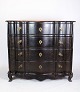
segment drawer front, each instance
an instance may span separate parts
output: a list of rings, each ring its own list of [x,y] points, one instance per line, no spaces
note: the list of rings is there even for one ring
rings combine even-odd
[[[56,56],[56,61],[72,61],[72,50],[57,50],[56,53],[57,51]]]
[[[49,37],[45,36],[41,37],[42,36],[38,37],[34,36],[29,36],[29,46],[32,47],[54,47],[55,43],[54,38],[53,36],[47,36]]]
[[[16,72],[25,72],[25,68],[24,70],[25,65],[24,67],[25,63],[23,62],[20,61],[16,62]]]
[[[56,69],[57,74],[58,73],[62,73],[69,72],[73,69],[70,68],[72,67],[71,64],[72,66],[71,62],[57,62],[55,63]]]
[[[9,36],[9,38],[8,36],[9,40],[8,44],[9,48],[16,48],[20,49],[27,48],[27,37],[25,36]]]
[[[47,73],[54,72],[55,68],[53,67],[55,66],[53,62],[45,62],[41,63],[35,62],[27,62],[26,65],[26,71],[32,73]]]
[[[55,37],[57,45],[56,43],[56,47],[58,48],[67,49],[71,49],[73,47],[72,44],[72,37],[66,36],[58,36],[60,37]]]
[[[55,25],[55,34],[62,35],[72,35],[73,34],[73,30],[72,27],[73,29],[73,24],[69,22],[56,22]]]
[[[37,61],[37,62],[41,61],[39,62],[44,61],[54,61],[55,59],[55,49],[54,51],[51,49],[46,49],[38,50],[32,49],[30,50],[29,51],[29,61]]]
[[[22,49],[27,48],[27,37],[25,36],[19,36],[15,37],[15,47],[19,49]]]
[[[24,50],[16,50],[16,61],[24,61],[25,59],[25,54]]]
[[[8,34],[13,34],[11,35],[18,34],[27,34],[29,30],[29,34],[40,34],[38,35],[43,34],[53,34],[64,35],[62,34],[67,35],[72,35],[73,33],[73,23],[69,22],[11,22],[13,23],[9,23],[8,26]]]
[[[41,22],[43,23],[36,22],[38,23],[31,23],[30,22],[29,27],[28,31],[29,29],[29,34],[40,34],[38,35],[43,34],[54,34],[54,27],[53,22],[48,22],[50,23],[46,22]]]

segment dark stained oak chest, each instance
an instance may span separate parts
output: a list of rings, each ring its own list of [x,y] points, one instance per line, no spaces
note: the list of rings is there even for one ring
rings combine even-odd
[[[73,44],[73,23],[76,21],[7,21],[8,39],[8,47],[9,65],[9,69],[8,76],[11,82],[14,76],[15,77],[30,79],[37,79],[41,81],[48,78],[50,79],[54,79],[61,78],[67,76],[68,76],[68,79],[70,82],[73,75],[72,70],[72,62]]]

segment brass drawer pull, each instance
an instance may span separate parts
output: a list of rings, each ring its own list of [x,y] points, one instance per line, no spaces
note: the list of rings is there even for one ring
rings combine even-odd
[[[18,27],[17,30],[20,31],[21,29],[21,27]]]
[[[62,31],[62,28],[60,27],[59,26],[59,30]]]
[[[59,56],[63,56],[63,54],[59,52],[58,56],[59,54]]]
[[[61,68],[62,68],[62,65],[58,64],[58,67]]]
[[[23,67],[22,64],[18,66],[19,69]]]
[[[42,44],[42,40],[39,40],[39,44]]]
[[[40,51],[39,56],[42,57],[42,53]]]
[[[40,26],[39,31],[42,32],[42,28]]]
[[[21,51],[18,55],[18,56],[22,56],[22,52]]]
[[[20,40],[19,39],[18,44],[21,44],[22,42],[22,40]]]
[[[59,40],[59,44],[63,44],[63,42]]]
[[[42,65],[39,65],[39,69],[42,69]]]

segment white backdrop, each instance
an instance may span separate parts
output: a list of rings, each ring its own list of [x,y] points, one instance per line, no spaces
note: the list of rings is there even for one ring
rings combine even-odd
[[[60,91],[64,92],[65,91],[67,92],[68,90],[76,92],[76,91],[79,92],[80,88],[79,86],[80,86],[80,54],[80,34],[80,0],[0,0],[0,82],[0,91],[2,87],[3,92],[5,92],[7,88],[8,91],[13,90],[11,91],[16,91],[16,89],[22,92],[22,89],[27,91],[28,89],[28,92],[46,91],[47,92]],[[68,81],[64,79],[62,80],[58,80],[54,81],[46,80],[42,82],[39,82],[35,80],[30,81],[20,80],[19,79],[15,80],[10,83],[6,82],[8,81],[7,75],[8,67],[8,61],[7,44],[7,23],[4,21],[9,20],[16,20],[14,19],[19,20],[58,20],[77,21],[74,24],[74,43],[73,60],[73,72],[74,74],[73,81],[72,83],[66,82]],[[24,83],[24,87],[23,85]],[[4,85],[4,89],[3,87]],[[19,85],[16,85],[17,84]]]

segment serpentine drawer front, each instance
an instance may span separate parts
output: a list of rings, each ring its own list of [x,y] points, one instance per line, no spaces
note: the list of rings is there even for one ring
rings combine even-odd
[[[73,75],[72,70],[72,61],[73,43],[73,22],[76,22],[74,21],[18,21],[14,20],[16,21],[7,21],[8,37],[8,47],[9,65],[9,69],[8,76],[11,82],[13,76],[18,77],[29,79],[33,79],[34,78],[40,80],[40,81],[45,79],[47,78],[52,79],[59,78],[63,77],[68,76],[68,79],[70,82]]]

